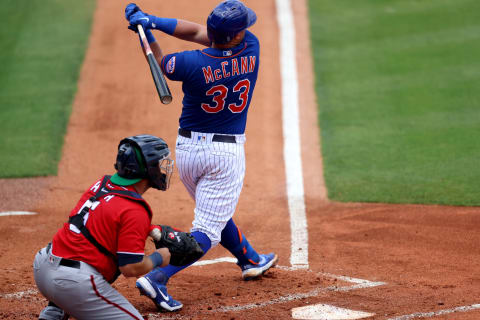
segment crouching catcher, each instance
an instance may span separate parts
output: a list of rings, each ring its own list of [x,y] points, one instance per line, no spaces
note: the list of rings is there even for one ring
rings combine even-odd
[[[40,292],[49,300],[49,304],[40,314],[39,319],[49,320],[66,319],[70,315],[77,319],[144,319],[139,311],[111,285],[121,273],[126,277],[137,277],[145,274],[157,267],[163,267],[171,263],[182,265],[196,260],[203,252],[190,234],[177,231],[167,226],[151,226],[152,210],[142,196],[150,187],[164,191],[168,189],[173,169],[173,163],[168,146],[163,139],[149,135],[137,135],[120,140],[115,166],[117,172],[112,176],[106,175],[94,183],[83,195],[71,212],[68,221],[57,232],[50,243],[36,254],[33,265],[35,282]],[[149,234],[153,237],[157,248],[151,255],[145,255],[145,245]]]

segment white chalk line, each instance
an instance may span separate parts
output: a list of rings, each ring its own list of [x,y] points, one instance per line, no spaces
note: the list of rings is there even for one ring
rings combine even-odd
[[[320,273],[324,276],[328,277],[333,278],[347,282],[359,284],[361,284],[376,283],[380,285],[384,285],[387,283],[383,282],[374,282],[367,280],[362,279],[336,275],[329,273]]]
[[[473,305],[465,306],[461,306],[449,309],[446,309],[433,312],[419,312],[401,316],[387,319],[389,320],[407,320],[417,318],[425,318],[454,313],[459,312],[466,312],[480,309],[480,304],[471,304]]]
[[[209,313],[218,313],[233,312],[256,309],[276,304],[285,303],[296,300],[314,297],[326,292],[347,292],[355,290],[369,288],[387,284],[384,282],[375,282],[363,279],[355,278],[327,273],[315,273],[329,278],[333,278],[354,284],[350,286],[330,286],[322,288],[317,288],[305,293],[287,294],[271,300],[242,305],[220,307],[216,309],[185,315],[175,315],[166,317],[153,313],[149,314],[149,319],[179,319],[190,318],[196,314]],[[199,266],[225,262],[230,263],[235,263],[236,259],[228,257],[224,257],[215,259],[202,261],[193,264]],[[303,267],[278,266],[278,264],[275,268],[288,271],[303,270]],[[232,297],[233,300],[236,297]]]
[[[232,263],[236,263],[237,261],[237,259],[232,257],[221,257],[223,258],[218,258],[216,259],[199,261],[195,262],[192,266],[202,266],[207,265],[224,262]]]
[[[367,280],[349,277],[331,274],[332,273],[316,273],[319,275],[344,281],[357,284],[356,286],[352,286],[347,288],[364,288],[382,285],[387,284],[383,282],[374,282]],[[201,266],[214,264],[219,263],[236,263],[237,259],[230,257],[222,257],[214,259],[208,260],[198,261],[191,266]],[[5,294],[0,294],[0,298],[11,299],[17,298],[17,299],[21,298],[25,296],[34,295],[40,293],[34,289],[30,289],[28,290]],[[303,270],[303,268],[294,267],[277,265],[275,268],[288,271]],[[335,291],[343,291],[342,286]]]
[[[12,293],[4,294],[0,295],[0,298],[5,299],[21,299],[27,296],[35,295],[39,293],[37,290],[33,289],[28,289],[30,290],[16,292]]]
[[[38,214],[36,212],[20,211],[6,211],[4,212],[0,212],[0,216],[7,216],[24,215],[34,215]]]
[[[384,282],[373,282],[366,280],[351,278],[340,276],[336,276],[329,274],[327,275],[340,279],[346,279],[347,278],[353,280],[348,282],[359,282],[356,280],[362,280],[361,282],[351,286],[330,286],[322,288],[317,288],[310,291],[306,293],[288,294],[275,299],[274,299],[260,303],[254,303],[240,306],[228,307],[224,307],[217,309],[221,312],[234,311],[238,311],[257,308],[279,303],[289,302],[290,301],[313,297],[317,296],[323,293],[331,291],[334,292],[346,292],[354,290],[367,288],[384,285]],[[326,275],[322,273],[318,274]]]
[[[315,273],[321,275],[325,277],[332,278],[350,283],[354,283],[358,285],[365,285],[365,287],[370,287],[382,285],[387,284],[384,282],[373,282],[368,280],[350,277],[328,273]],[[238,259],[230,257],[222,257],[214,259],[208,260],[198,261],[191,266],[200,266],[209,265],[217,263],[236,263]],[[304,267],[294,267],[278,265],[274,267],[281,270],[291,271],[300,270],[304,270]]]
[[[340,287],[336,286],[332,286],[321,288],[317,288],[305,293],[286,294],[277,298],[262,302],[258,302],[249,304],[232,306],[226,306],[202,312],[202,313],[217,313],[234,312],[257,309],[277,304],[286,303],[292,301],[315,297],[323,293],[330,292],[347,292],[360,289],[378,286],[386,284],[382,282],[371,282],[367,280],[363,280],[363,283],[356,284],[351,286],[344,286]],[[183,316],[180,315],[166,318],[152,313],[148,315],[153,319],[177,319],[190,318],[196,314],[190,314]]]
[[[282,88],[282,120],[284,144],[283,152],[285,164],[288,203],[290,219],[291,237],[291,250],[290,261],[292,266],[308,269],[308,237],[306,213],[304,199],[304,191],[301,152],[300,148],[301,144],[299,120],[298,83],[297,76],[295,34],[295,30],[293,17],[291,9],[290,0],[276,0],[277,15],[277,19],[279,30],[281,84]]]

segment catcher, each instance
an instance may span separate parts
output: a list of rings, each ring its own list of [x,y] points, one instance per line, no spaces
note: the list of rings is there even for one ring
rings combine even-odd
[[[58,319],[67,319],[70,315],[76,319],[144,319],[138,310],[111,285],[121,273],[126,277],[137,277],[145,274],[156,267],[163,267],[169,264],[181,266],[192,263],[204,253],[191,234],[177,231],[167,226],[151,226],[152,211],[141,195],[151,187],[164,191],[168,189],[173,169],[173,163],[168,146],[163,139],[149,135],[137,135],[120,140],[115,166],[117,172],[112,176],[105,176],[97,181],[86,191],[70,214],[69,219],[57,232],[50,243],[36,254],[33,265],[35,282],[40,292],[49,300],[49,304],[40,314],[39,319],[49,320]],[[154,238],[156,250],[150,255],[146,256],[144,252],[146,241],[149,235]]]

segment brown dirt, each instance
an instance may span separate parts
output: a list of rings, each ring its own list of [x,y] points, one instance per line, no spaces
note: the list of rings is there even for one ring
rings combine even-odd
[[[430,312],[480,303],[480,232],[479,208],[328,202],[323,183],[313,81],[305,0],[294,0],[300,91],[302,150],[309,238],[309,271],[289,270],[290,241],[282,144],[278,32],[274,0],[246,1],[260,18],[253,29],[262,43],[261,69],[247,127],[247,176],[235,220],[260,252],[275,251],[280,255],[280,267],[271,271],[258,281],[243,282],[236,266],[230,263],[189,268],[170,280],[170,293],[184,303],[184,309],[174,315],[157,313],[150,300],[139,296],[134,286],[135,279],[120,278],[115,285],[150,319],[290,319],[293,307],[322,303],[376,314],[375,319],[385,319],[417,312]],[[88,50],[82,72],[57,177],[0,181],[0,210],[36,210],[37,216],[0,217],[0,313],[0,319],[35,319],[46,302],[36,291],[31,266],[35,252],[47,243],[65,220],[70,209],[87,186],[104,173],[112,173],[118,139],[134,134],[149,133],[164,137],[173,147],[181,106],[181,86],[170,82],[175,101],[167,107],[159,103],[148,68],[141,54],[136,36],[127,32],[122,10],[127,2],[99,0]],[[145,195],[154,210],[154,221],[186,229],[191,225],[193,204],[176,175],[171,190],[165,193],[150,191]],[[217,0],[192,1],[188,0],[164,1],[146,0],[139,3],[145,11],[202,23]],[[325,273],[385,282],[382,286],[352,290],[335,290],[340,287],[352,287],[351,283],[330,278]],[[193,49],[194,45],[158,34],[164,52]],[[480,319],[480,309],[468,312],[429,317],[436,319]],[[229,256],[222,248],[214,248],[205,259]]]

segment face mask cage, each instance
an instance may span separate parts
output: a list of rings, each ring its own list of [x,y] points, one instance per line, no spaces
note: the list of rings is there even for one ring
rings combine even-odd
[[[158,166],[160,174],[161,180],[163,180],[161,184],[162,190],[165,190],[169,188],[171,176],[172,176],[174,167],[174,161],[169,157],[167,157],[161,160],[160,159]]]

